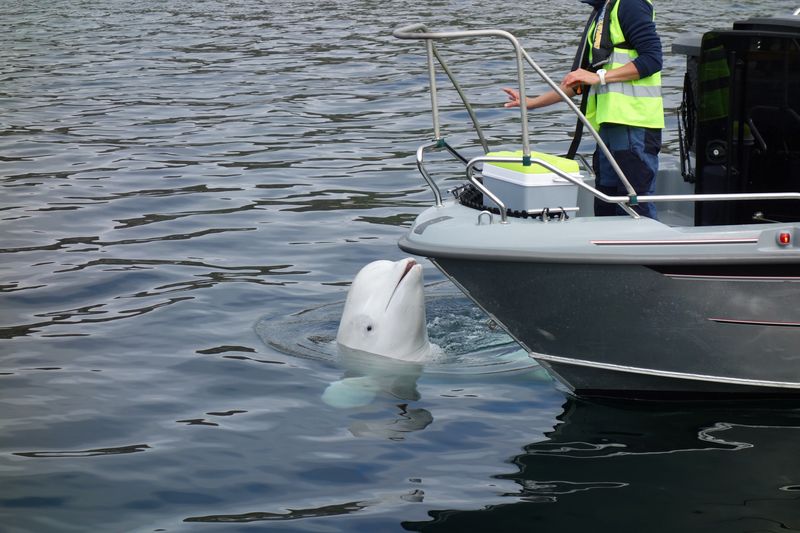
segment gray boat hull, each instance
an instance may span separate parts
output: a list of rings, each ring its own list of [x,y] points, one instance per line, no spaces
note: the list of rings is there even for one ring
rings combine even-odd
[[[800,279],[785,275],[743,277],[729,274],[730,268],[720,267],[718,275],[708,274],[714,270],[701,269],[702,275],[687,275],[685,269],[638,265],[516,262],[438,258],[433,262],[462,287],[463,291],[509,331],[551,373],[578,394],[640,395],[653,392],[724,393],[800,392]]]
[[[671,227],[649,219],[634,220],[624,217],[580,218],[559,222],[513,220],[508,225],[477,223],[477,212],[452,202],[423,212],[399,244],[407,252],[426,256],[528,351],[548,371],[577,395],[646,397],[662,395],[800,395],[800,247],[776,245],[780,231],[800,236],[794,225],[759,225],[706,228]]]

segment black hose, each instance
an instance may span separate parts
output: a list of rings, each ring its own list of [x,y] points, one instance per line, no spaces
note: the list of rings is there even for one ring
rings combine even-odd
[[[592,24],[599,10],[595,8],[588,19],[582,34],[580,44],[576,52],[571,69],[572,71],[585,66],[588,62],[588,58],[586,48],[588,41],[588,33]],[[583,130],[583,122],[578,118],[575,128],[571,144],[565,156],[567,159],[574,159],[581,141]],[[585,114],[588,101],[589,90],[584,90],[581,98],[580,109],[581,113]]]

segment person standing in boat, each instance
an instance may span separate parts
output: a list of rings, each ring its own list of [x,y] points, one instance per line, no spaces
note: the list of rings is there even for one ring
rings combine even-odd
[[[661,88],[662,46],[655,26],[652,0],[580,0],[594,8],[586,33],[586,42],[578,68],[569,73],[561,83],[561,89],[570,97],[589,88],[585,116],[598,132],[629,181],[639,195],[654,194],[664,116]],[[627,192],[605,156],[600,150],[595,150],[593,160],[597,189],[606,194],[628,196]],[[554,90],[538,96],[525,98],[528,110],[543,107],[562,101]],[[595,199],[595,215],[600,216],[624,214],[618,206]],[[656,219],[656,208],[651,202],[633,206],[641,215]],[[512,88],[503,88],[509,97],[504,107],[520,106],[520,93]]]

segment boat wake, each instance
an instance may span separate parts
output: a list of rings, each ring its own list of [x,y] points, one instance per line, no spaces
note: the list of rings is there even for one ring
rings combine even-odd
[[[477,307],[449,282],[438,282],[425,287],[428,335],[431,343],[436,345],[431,358],[425,364],[425,373],[462,374],[482,374],[517,371],[538,366],[517,343],[498,327]],[[255,331],[265,344],[287,355],[308,359],[335,362],[339,356],[339,351],[335,340],[344,303],[343,300],[279,317],[266,316],[256,323]]]

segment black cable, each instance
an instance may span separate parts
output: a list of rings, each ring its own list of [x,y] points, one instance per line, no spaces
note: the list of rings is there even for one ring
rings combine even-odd
[[[599,10],[595,8],[588,19],[582,34],[580,44],[574,58],[571,70],[573,71],[584,66],[588,62],[588,58],[586,48],[588,41],[588,33],[592,24]],[[581,141],[583,130],[583,123],[579,118],[576,124],[571,144],[565,156],[567,159],[574,159]],[[585,114],[588,101],[589,90],[584,90],[581,98],[580,109],[581,113]]]

